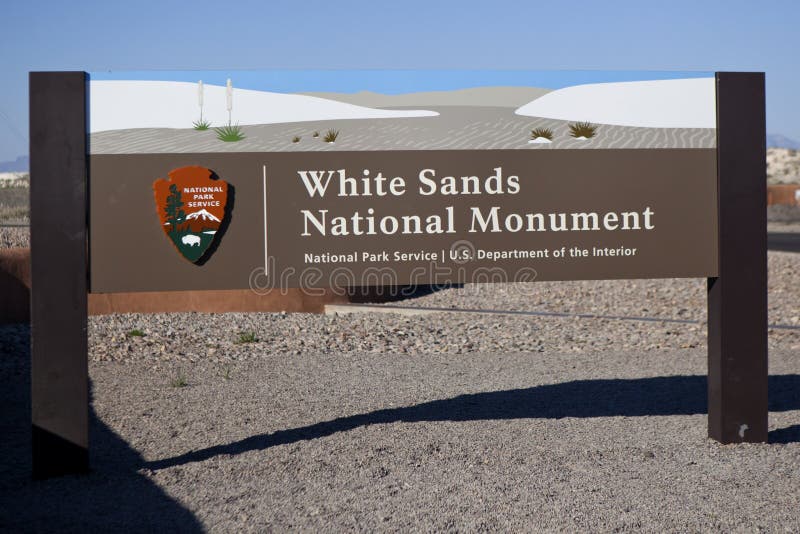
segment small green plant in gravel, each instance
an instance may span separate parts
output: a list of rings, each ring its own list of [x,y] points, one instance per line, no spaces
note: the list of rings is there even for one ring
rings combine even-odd
[[[299,136],[294,136],[292,139],[292,143],[298,143],[301,139],[301,137]]]
[[[226,142],[236,142],[242,140],[246,137],[238,124],[234,125],[230,125],[219,127],[214,129],[217,135],[217,139]]]
[[[193,122],[193,126],[195,130],[202,131],[209,130],[211,126],[211,123],[205,120],[201,120]]]
[[[127,337],[144,337],[145,333],[141,330],[137,329],[133,329],[129,331],[126,333]]]
[[[570,136],[574,138],[583,138],[590,139],[596,135],[597,126],[591,123],[587,122],[578,122],[569,125],[570,132]]]
[[[318,138],[320,134],[319,133],[318,131],[314,131],[312,135],[313,138]]]
[[[340,132],[337,130],[332,130],[332,129],[327,131],[323,139],[326,143],[334,143],[337,139],[339,135]]]
[[[553,131],[549,128],[536,128],[531,131],[530,139],[534,140],[535,139],[542,138],[547,139],[552,141],[553,137]]]
[[[175,388],[182,388],[188,386],[188,382],[187,378],[183,372],[181,371],[171,380],[170,385]]]
[[[236,342],[238,344],[253,343],[259,341],[254,332],[241,332]]]

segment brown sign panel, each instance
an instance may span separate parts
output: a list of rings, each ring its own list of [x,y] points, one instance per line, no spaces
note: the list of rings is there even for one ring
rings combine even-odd
[[[391,151],[164,154],[97,154],[90,157],[91,203],[91,290],[95,292],[415,284],[458,282],[557,280],[717,276],[716,150],[712,149],[564,149],[560,150]],[[159,217],[153,216],[152,181],[165,175],[182,184],[173,188],[188,195],[181,202],[220,202],[228,211],[205,210],[226,227],[224,240],[192,237],[220,231],[184,225],[176,234],[164,240],[169,182],[156,182]],[[186,174],[201,173],[208,184],[193,187],[181,181]],[[237,192],[235,202],[226,198],[227,183]],[[205,208],[183,209],[184,218]],[[174,252],[188,248],[187,261]],[[203,193],[203,188],[223,190]]]

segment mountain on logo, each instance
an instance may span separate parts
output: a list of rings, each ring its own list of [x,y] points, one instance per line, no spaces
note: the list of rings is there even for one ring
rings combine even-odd
[[[221,223],[221,219],[204,209],[187,214],[184,218],[176,220],[177,231],[199,233],[209,231],[216,231],[219,227]]]
[[[184,218],[187,220],[195,219],[198,220],[204,220],[202,221],[209,220],[219,223],[222,221],[216,217],[205,209],[200,210],[189,214]]]

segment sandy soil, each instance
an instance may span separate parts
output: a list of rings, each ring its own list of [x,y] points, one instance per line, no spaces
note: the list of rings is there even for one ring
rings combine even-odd
[[[224,142],[217,140],[214,130],[203,131],[168,129],[147,129],[121,130],[93,133],[91,139],[91,154],[130,153],[237,152],[267,151],[421,150],[456,149],[645,148],[713,148],[716,144],[715,129],[642,128],[604,125],[598,125],[596,137],[589,140],[577,140],[570,137],[568,122],[515,115],[513,108],[458,106],[429,107],[441,114],[436,117],[393,119],[368,119],[241,126],[246,138],[237,142]],[[554,135],[553,144],[529,144],[531,130],[540,127],[552,128]],[[328,129],[337,130],[341,133],[334,144],[326,143],[322,139]],[[294,137],[301,137],[299,142],[292,142]],[[314,139],[313,132],[321,135]]]

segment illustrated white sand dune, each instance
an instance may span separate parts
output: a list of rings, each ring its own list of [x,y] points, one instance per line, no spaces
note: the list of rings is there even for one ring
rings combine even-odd
[[[572,86],[550,92],[516,110],[518,115],[570,121],[587,121],[595,123],[625,126],[659,128],[716,128],[715,78],[688,79],[603,83]]]
[[[91,81],[90,86],[90,132],[143,128],[192,128],[192,123],[200,118],[197,83],[153,81],[116,81]],[[437,116],[438,112],[423,110],[381,110],[309,96],[240,89],[234,89],[232,122],[242,125],[267,124],[349,119],[369,119],[423,117]],[[227,125],[228,121],[228,112],[226,108],[226,87],[205,85],[204,94],[203,118],[215,126]]]
[[[478,106],[516,108],[542,96],[550,91],[549,89],[530,87],[500,86],[492,86],[443,91],[436,91],[395,94],[383,94],[367,91],[352,93],[313,92],[304,94],[362,106],[382,108],[387,107],[434,106]]]

